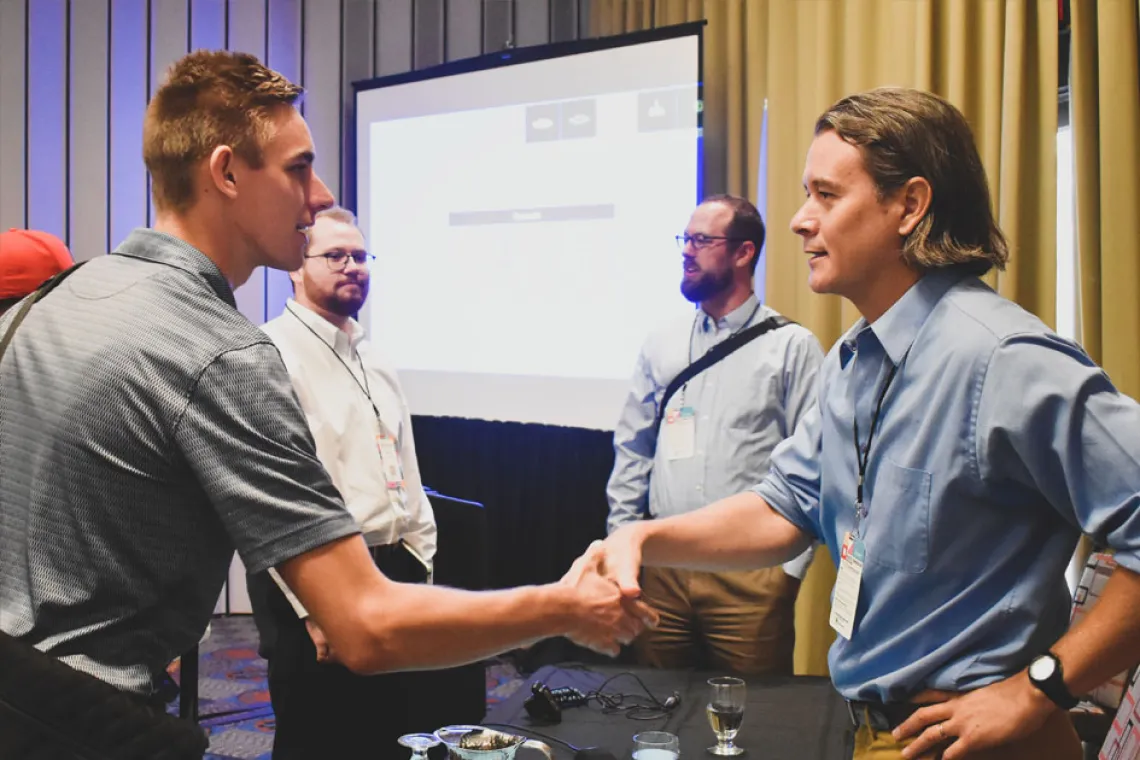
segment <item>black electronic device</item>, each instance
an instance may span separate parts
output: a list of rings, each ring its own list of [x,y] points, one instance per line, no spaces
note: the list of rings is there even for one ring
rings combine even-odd
[[[531,718],[537,721],[549,723],[559,723],[561,719],[562,708],[579,706],[587,704],[589,698],[579,690],[572,687],[562,687],[552,689],[543,682],[537,682],[532,685],[532,694],[524,703],[524,707]]]

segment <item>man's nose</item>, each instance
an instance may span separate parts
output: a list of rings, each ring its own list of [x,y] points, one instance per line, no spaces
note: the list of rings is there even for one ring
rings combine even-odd
[[[313,178],[309,204],[314,215],[335,205],[335,199],[332,193],[328,187],[319,176],[314,173]]]
[[[793,216],[790,223],[790,228],[796,235],[806,236],[812,234],[813,225],[813,221],[806,212],[807,203],[805,202],[796,212]]]

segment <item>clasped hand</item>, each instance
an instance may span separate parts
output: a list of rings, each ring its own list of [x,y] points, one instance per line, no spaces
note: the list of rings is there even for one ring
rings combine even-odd
[[[562,579],[561,583],[573,589],[581,607],[567,635],[574,643],[610,656],[616,656],[620,651],[620,646],[629,643],[645,628],[655,626],[658,620],[657,613],[635,595],[625,594],[608,571],[606,544],[595,540]]]

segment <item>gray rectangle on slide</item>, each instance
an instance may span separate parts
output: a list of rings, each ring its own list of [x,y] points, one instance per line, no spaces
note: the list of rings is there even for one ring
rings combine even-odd
[[[575,221],[586,221],[612,219],[615,215],[615,208],[613,204],[598,204],[594,205],[581,205],[451,212],[449,218],[449,226],[466,226]]]

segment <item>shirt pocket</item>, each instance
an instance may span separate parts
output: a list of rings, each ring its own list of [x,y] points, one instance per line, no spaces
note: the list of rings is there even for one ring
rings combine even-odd
[[[864,524],[864,537],[867,561],[900,572],[914,574],[925,572],[928,561],[930,518],[930,496],[932,477],[928,471],[903,467],[884,457],[879,466],[874,481],[874,487]]]

